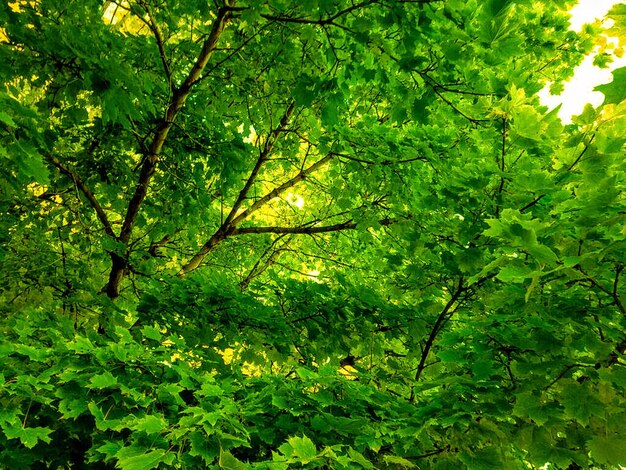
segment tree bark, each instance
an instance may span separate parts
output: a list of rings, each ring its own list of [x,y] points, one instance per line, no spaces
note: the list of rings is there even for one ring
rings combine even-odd
[[[191,92],[194,84],[198,81],[217,46],[219,40],[231,16],[230,10],[226,8],[221,8],[218,13],[209,36],[205,41],[202,49],[192,69],[181,86],[173,92],[171,100],[162,122],[155,132],[147,153],[144,158],[138,182],[133,195],[129,203],[118,240],[127,247],[129,243],[136,220],[142,205],[147,195],[151,180],[155,172],[157,163],[168,134],[176,117],[183,107],[187,98]],[[109,281],[104,289],[108,296],[113,299],[119,296],[119,287],[127,267],[127,260],[116,254],[111,254],[112,266],[109,277]]]

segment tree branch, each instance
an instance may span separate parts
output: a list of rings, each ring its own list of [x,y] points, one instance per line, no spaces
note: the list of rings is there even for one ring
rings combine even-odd
[[[571,171],[575,165],[576,166],[579,163],[582,158],[587,151],[590,145],[593,141],[595,137],[595,134],[593,134],[590,139],[588,143],[584,144],[584,148],[578,156],[574,161],[567,169],[567,171]]]
[[[586,281],[590,283],[599,290],[612,298],[614,303],[622,315],[626,315],[626,307],[622,302],[617,291],[617,286],[620,274],[623,268],[619,267],[621,266],[616,267],[616,274],[612,288],[608,288],[604,286],[590,276],[578,265],[574,268],[582,273],[586,277],[580,281]]]
[[[162,34],[160,29],[157,24],[151,11],[147,5],[143,5],[146,11],[148,16],[149,22],[146,23],[149,28],[152,32],[155,38],[159,52],[160,57],[163,67],[165,73],[167,78],[170,89],[172,89],[172,75],[170,66],[167,57],[164,46],[165,42]]]
[[[544,197],[545,197],[545,194],[541,194],[521,208],[519,210],[520,213],[522,213],[535,205]]]
[[[49,154],[44,157],[51,163],[62,173],[68,176],[85,196],[94,210],[104,229],[106,234],[111,237],[115,238],[114,232],[106,214],[95,197],[95,196],[76,173],[61,163],[55,156]]]
[[[507,122],[506,117],[502,117],[501,144],[501,152],[499,164],[499,168],[501,172],[500,182],[496,194],[496,198],[499,199],[504,189],[505,181],[504,175],[505,169],[506,144],[507,128]],[[500,213],[500,205],[499,201],[496,201],[495,217],[498,218]]]
[[[462,276],[459,279],[457,287],[451,298],[444,307],[434,324],[423,348],[417,369],[414,381],[418,382],[425,367],[426,360],[437,336],[450,315],[452,307],[456,304],[462,294],[466,289],[463,284],[464,280]],[[411,402],[415,402],[415,384],[411,388],[411,392],[409,400]]]
[[[330,25],[341,26],[333,22],[338,19],[338,18],[358,9],[380,2],[380,0],[368,0],[352,5],[342,10],[327,18],[315,20],[306,18],[290,17],[286,16],[262,14],[261,16],[265,19],[280,22],[285,22],[305,24],[324,25]]]
[[[287,238],[282,247],[276,247],[279,241],[283,239],[286,236],[283,234],[276,238],[258,259],[248,274],[239,284],[241,290],[245,290],[253,280],[261,275],[270,265],[274,263],[280,254],[284,251],[291,240],[291,236]]]
[[[204,43],[201,51],[194,65],[180,88],[174,90],[170,104],[161,123],[156,130],[147,154],[144,158],[138,182],[133,195],[129,203],[122,227],[119,239],[124,245],[128,245],[139,211],[146,197],[149,185],[156,169],[156,165],[165,141],[177,115],[183,107],[193,85],[197,82],[216,48],[219,39],[232,14],[226,7],[219,10],[210,33]],[[126,262],[112,255],[112,267],[105,291],[110,298],[116,298],[119,294],[119,286],[126,267]]]
[[[583,364],[577,364],[579,363],[575,364],[567,365],[550,383],[545,386],[543,390],[546,391],[556,384],[559,380],[563,378],[567,372],[574,368],[581,367],[590,367],[590,366]]]
[[[242,215],[246,214],[246,216],[251,212],[257,209],[261,204],[257,205],[255,202],[252,207],[245,211],[239,216],[236,215],[257,177],[261,167],[268,159],[280,133],[283,132],[295,108],[295,102],[292,101],[283,115],[278,126],[272,131],[266,140],[264,146],[256,163],[230,212],[224,222],[224,225],[234,225],[243,219]],[[253,209],[256,205],[257,207]]]
[[[297,175],[281,185],[275,188],[264,196],[259,199],[255,203],[232,220],[232,225],[235,226],[244,220],[252,213],[274,198],[281,194],[288,189],[294,186],[301,181],[307,178],[310,174],[314,172],[331,160],[334,154],[329,154],[312,165],[308,168],[299,172]]]
[[[312,234],[333,232],[347,230],[356,229],[358,224],[351,220],[340,223],[326,226],[309,226],[291,227],[269,226],[245,227],[233,229],[229,234],[233,236],[248,234],[273,233],[276,234]],[[394,219],[386,218],[378,221],[379,225],[386,226],[390,225],[397,221]]]
[[[191,260],[181,268],[180,275],[184,275],[198,267],[206,256],[209,253],[221,242],[228,237],[241,235],[252,234],[270,233],[277,234],[306,234],[311,235],[321,233],[325,233],[356,229],[358,224],[351,220],[340,223],[324,226],[305,225],[297,227],[265,226],[235,228],[232,224],[227,226],[222,225],[211,237]],[[378,221],[381,226],[388,226],[397,221],[394,219],[386,218]]]
[[[226,218],[217,230],[192,258],[186,264],[182,266],[180,274],[183,275],[197,268],[209,252],[213,250],[217,245],[231,234],[235,227],[234,220],[238,212],[254,182],[262,166],[267,160],[280,134],[284,131],[295,108],[295,102],[292,100],[287,109],[281,118],[280,123],[275,129],[271,131],[265,142],[264,147],[260,154],[258,159],[238,197]]]

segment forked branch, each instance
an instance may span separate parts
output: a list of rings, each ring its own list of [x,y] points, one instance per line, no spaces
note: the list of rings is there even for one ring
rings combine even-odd
[[[80,177],[72,170],[64,165],[60,160],[53,155],[49,154],[45,158],[61,172],[70,178],[87,199],[92,208],[93,208],[107,235],[115,238],[114,232],[106,214],[100,205],[95,196]]]
[[[202,49],[194,65],[181,86],[173,92],[171,100],[164,117],[154,134],[147,153],[144,157],[139,178],[134,192],[129,203],[120,234],[119,240],[127,247],[142,204],[146,197],[151,180],[155,172],[157,163],[168,134],[177,115],[183,107],[194,85],[200,78],[205,68],[216,48],[219,40],[231,16],[229,8],[223,8],[219,10],[208,38],[204,41]],[[118,255],[112,255],[112,267],[105,290],[109,298],[116,298],[119,294],[119,286],[128,264]]]

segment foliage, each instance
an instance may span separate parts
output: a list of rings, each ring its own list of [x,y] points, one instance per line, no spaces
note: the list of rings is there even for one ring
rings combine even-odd
[[[0,8],[0,155],[0,265],[4,274],[0,281],[0,465],[10,468],[200,468],[281,470],[291,468],[455,468],[486,469],[615,467],[626,463],[623,447],[626,398],[624,277],[626,198],[624,69],[614,70],[614,82],[600,86],[606,102],[596,110],[590,105],[567,127],[538,103],[536,93],[548,79],[559,86],[596,42],[600,29],[592,25],[579,35],[567,30],[567,2],[418,0],[211,2],[158,0],[89,0],[1,2]],[[623,37],[623,5],[612,9],[613,30]]]

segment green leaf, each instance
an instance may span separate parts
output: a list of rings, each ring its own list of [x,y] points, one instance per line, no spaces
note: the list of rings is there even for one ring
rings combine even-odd
[[[418,468],[417,465],[406,459],[402,457],[398,456],[388,455],[384,455],[383,459],[386,464],[394,468]]]
[[[105,455],[104,461],[107,462],[113,459],[117,453],[123,448],[123,444],[118,441],[104,441],[106,442],[95,450],[100,453]]]
[[[541,403],[541,399],[537,396],[529,392],[524,392],[516,395],[516,402],[513,410],[513,414],[520,417],[534,420],[537,425],[542,426],[551,419],[551,406]]]
[[[616,434],[612,434],[608,436],[604,435],[599,435],[594,437],[587,442],[587,447],[590,452],[591,456],[598,464],[616,467],[626,465],[626,448],[624,445],[624,436],[620,436]]]
[[[533,107],[525,105],[516,110],[513,119],[513,130],[520,136],[536,141],[541,140],[541,132],[542,124],[541,126],[542,117]]]
[[[303,437],[290,437],[287,442],[279,447],[279,450],[287,457],[291,459],[296,459],[303,464],[306,464],[314,460],[318,454],[315,444],[307,437],[303,435]]]
[[[8,126],[9,127],[17,127],[17,124],[13,121],[12,117],[5,112],[4,111],[0,111],[0,123],[2,123]]]
[[[141,331],[144,338],[150,339],[159,342],[162,340],[162,335],[159,329],[151,326],[144,326]]]
[[[573,123],[583,126],[592,124],[596,120],[598,116],[598,112],[592,104],[588,103],[583,107],[583,112],[579,115],[572,118]]]
[[[212,439],[210,439],[206,432],[200,431],[194,431],[189,434],[189,440],[191,444],[190,455],[201,457],[206,464],[213,463],[214,459],[218,456],[221,451]]]
[[[89,410],[94,417],[96,422],[96,428],[101,431],[105,431],[111,429],[117,429],[120,425],[121,420],[115,419],[110,420],[106,419],[103,413],[94,401],[90,401],[88,405]]]
[[[68,343],[67,346],[68,349],[77,353],[78,354],[89,354],[94,353],[95,347],[89,338],[81,336],[79,336],[73,341]]]
[[[121,449],[115,454],[118,461],[116,466],[123,470],[149,470],[158,467],[159,463],[162,461],[166,451],[162,449],[158,449],[146,452],[145,449],[138,446],[129,446]]]
[[[136,420],[133,424],[132,428],[137,430],[146,432],[148,434],[155,434],[161,432],[168,425],[162,417],[153,415],[148,415],[143,417]]]
[[[5,434],[8,439],[19,439],[26,448],[31,449],[35,447],[38,441],[42,441],[48,444],[52,439],[48,436],[54,431],[48,427],[24,427],[20,426],[12,427],[8,426],[3,428]]]
[[[32,142],[19,140],[9,147],[9,153],[15,156],[17,161],[20,174],[24,176],[28,179],[33,179],[37,182],[46,185],[50,183],[48,168],[44,162],[42,156]]]
[[[117,378],[107,371],[99,375],[93,376],[90,380],[89,385],[86,386],[91,389],[101,389],[110,388],[118,384]]]
[[[39,362],[46,360],[49,356],[50,352],[47,348],[35,347],[22,344],[18,344],[14,346],[14,351],[19,354],[26,356],[31,360]]]
[[[59,402],[58,408],[61,415],[63,419],[77,418],[79,416],[88,411],[88,404],[84,398],[65,398]]]
[[[354,462],[358,464],[362,467],[368,469],[375,469],[374,465],[368,460],[360,453],[355,450],[351,447],[348,447],[348,454],[350,458]]]
[[[502,267],[498,273],[497,278],[505,282],[510,282],[521,281],[531,276],[532,272],[527,265],[508,265]]]
[[[624,83],[626,83],[626,66],[616,69],[612,71],[613,79],[611,83],[596,86],[593,90],[602,92],[605,95],[604,104],[618,104],[626,99],[626,87],[624,87]]]
[[[219,462],[219,468],[223,470],[244,470],[249,467],[243,462],[234,457],[230,452],[224,451],[220,449]]]
[[[541,263],[552,263],[558,260],[557,255],[548,247],[544,245],[537,244],[527,247],[528,252],[536,259]]]

